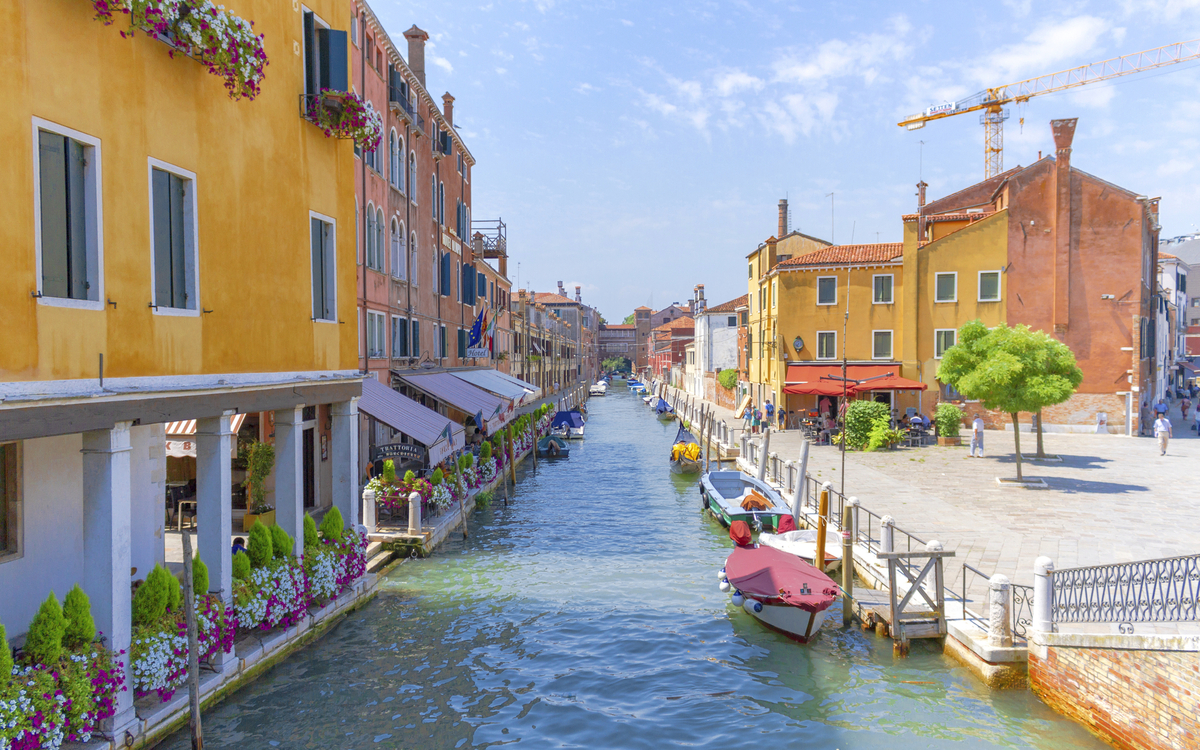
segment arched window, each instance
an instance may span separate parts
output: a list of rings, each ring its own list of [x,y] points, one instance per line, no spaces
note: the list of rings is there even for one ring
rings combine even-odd
[[[406,278],[406,264],[407,256],[404,245],[404,226],[394,217],[391,223],[391,272],[394,277],[402,280]]]
[[[384,271],[384,264],[387,253],[386,234],[386,222],[382,208],[377,210],[376,229],[376,269],[380,271]]]
[[[367,210],[365,261],[366,266],[370,268],[377,268],[375,238],[376,230],[375,223],[375,213],[374,204],[368,203]]]
[[[437,221],[437,184],[436,175],[431,175],[431,194],[430,205],[434,220]]]
[[[390,172],[389,176],[391,184],[399,189],[400,185],[400,152],[398,149],[396,130],[392,129],[389,138],[389,162]]]
[[[445,226],[445,197],[444,182],[439,184],[437,207],[439,225]]]
[[[410,266],[409,264],[411,284],[417,285],[419,277],[418,268],[417,239],[416,232],[410,234],[409,250]]]
[[[404,192],[406,188],[405,163],[405,149],[403,137],[398,137],[398,149],[395,156],[396,168],[396,178],[394,183],[398,190]]]
[[[416,198],[417,172],[415,152],[410,152],[408,163],[409,164],[408,185],[408,194],[414,201]]]
[[[433,292],[435,295],[440,294],[440,270],[441,264],[435,238],[431,264],[431,275]]]

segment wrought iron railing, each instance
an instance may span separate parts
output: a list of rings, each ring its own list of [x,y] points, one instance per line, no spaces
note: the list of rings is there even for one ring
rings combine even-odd
[[[1192,622],[1200,618],[1200,555],[1185,556],[1116,564],[1051,570],[1051,618],[1053,623],[1115,623],[1123,625],[1153,622]]]

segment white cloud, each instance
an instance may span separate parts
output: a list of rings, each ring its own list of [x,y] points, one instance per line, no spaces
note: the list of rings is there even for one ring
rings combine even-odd
[[[448,74],[453,72],[453,66],[449,60],[443,57],[431,54],[430,59],[433,64],[445,70]]]
[[[1034,29],[1024,40],[1000,48],[985,56],[981,62],[967,69],[968,75],[982,87],[995,86],[1053,72],[1059,68],[1077,65],[1088,60],[1087,54],[1097,48],[1101,39],[1112,27],[1111,21],[1086,15],[1059,21],[1046,22]]]
[[[761,90],[765,85],[765,81],[736,69],[719,73],[714,78],[714,88],[720,96],[727,97],[739,92],[747,90],[756,92]]]
[[[632,21],[625,19],[621,19],[620,22],[624,25],[628,27],[631,27],[635,25]]]
[[[1003,0],[1003,4],[1012,11],[1013,15],[1018,18],[1023,18],[1029,14],[1031,9],[1032,0]]]
[[[495,67],[495,72],[500,75],[503,75],[507,73],[507,69],[502,67]]]
[[[852,40],[831,39],[820,44],[814,49],[804,48],[792,50],[778,59],[774,65],[775,81],[794,84],[813,84],[848,75],[860,75],[869,83],[878,75],[877,67],[904,59],[912,52],[906,38],[913,28],[905,16],[897,16],[889,21],[886,31],[862,35]]]
[[[1194,163],[1190,160],[1177,158],[1174,158],[1161,164],[1156,170],[1156,174],[1161,177],[1165,177],[1176,176],[1189,173],[1194,169]]]
[[[584,82],[576,86],[574,90],[579,93],[584,93],[584,94],[600,90],[599,88],[589,83]]]

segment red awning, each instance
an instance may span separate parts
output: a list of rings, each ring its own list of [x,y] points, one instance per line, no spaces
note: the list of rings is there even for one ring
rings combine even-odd
[[[921,382],[911,380],[894,375],[859,384],[851,389],[856,393],[872,391],[899,390],[927,390],[927,385]]]
[[[809,394],[829,396],[841,396],[843,392],[843,383],[839,380],[824,380],[824,376],[840,378],[842,374],[841,364],[821,364],[819,365],[789,365],[785,385],[782,391],[793,394]],[[862,365],[852,364],[847,366],[846,377],[853,380],[861,380],[891,373],[895,374],[899,369],[899,365]],[[845,386],[848,392],[854,392],[854,384],[850,383]]]

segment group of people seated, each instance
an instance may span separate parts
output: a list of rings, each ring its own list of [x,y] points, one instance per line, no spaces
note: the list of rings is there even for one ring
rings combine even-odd
[[[893,410],[892,415],[893,423],[898,429],[921,430],[928,430],[933,424],[931,417],[918,413],[911,415],[906,414],[898,416],[896,410]]]

